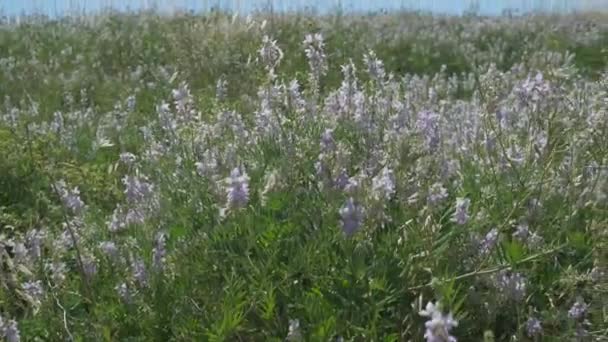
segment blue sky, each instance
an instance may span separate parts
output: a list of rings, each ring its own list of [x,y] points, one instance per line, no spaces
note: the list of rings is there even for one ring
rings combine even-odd
[[[325,11],[333,9],[340,5],[347,10],[371,11],[383,9],[390,10],[405,8],[410,9],[417,9],[439,13],[460,14],[471,7],[471,3],[476,3],[481,14],[497,15],[505,9],[513,9],[523,13],[538,9],[565,12],[575,10],[587,10],[608,9],[608,0],[459,0],[322,0],[175,0],[162,1],[158,0],[0,0],[0,13],[11,16],[22,14],[40,13],[52,16],[61,15],[74,10],[80,13],[85,12],[95,12],[108,7],[112,7],[119,10],[137,9],[153,5],[162,10],[168,10],[175,8],[199,11],[214,7],[237,10],[241,13],[246,13],[256,9],[262,9],[271,4],[275,10],[292,10],[306,8],[313,8],[319,11]]]

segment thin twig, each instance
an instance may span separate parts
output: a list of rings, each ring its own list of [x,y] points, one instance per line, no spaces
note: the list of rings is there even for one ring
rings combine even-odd
[[[74,338],[69,329],[67,321],[67,313],[64,307],[60,304],[59,300],[55,297],[56,304],[60,307],[63,312],[63,316],[64,328],[69,337],[70,342],[71,341],[74,341]]]
[[[490,274],[504,270],[511,269],[513,265],[503,265],[492,268],[481,270],[477,270],[444,280],[436,281],[432,281],[426,284],[416,286],[408,288],[409,291],[413,291],[428,287],[431,287],[437,283],[442,283],[454,281],[468,278],[480,275]],[[536,259],[542,256],[548,255],[560,250],[566,246],[566,244],[562,244],[562,245],[546,251],[530,256],[519,261],[514,264],[519,265]]]
[[[86,298],[89,303],[92,303],[91,291],[89,282],[85,272],[84,265],[81,252],[73,229],[70,224],[68,217],[66,213],[66,208],[62,202],[62,215],[64,220],[66,224],[66,228],[74,245],[76,253],[77,261],[81,275],[87,295]],[[26,138],[30,153],[30,158],[33,168],[36,168],[36,163],[32,153],[31,142],[31,137],[29,131],[29,124],[26,123]],[[56,195],[61,199],[61,195],[56,187],[55,179],[52,176],[50,172],[45,172],[45,168],[39,167],[40,171],[44,174],[51,180],[52,184],[52,188]],[[35,103],[29,93],[24,89],[26,95],[32,104]]]
[[[66,309],[62,306],[54,291],[50,291],[58,307],[62,310],[63,314],[63,318],[64,328],[69,337],[69,341],[74,341],[74,337],[69,329],[67,319],[67,313]],[[52,288],[51,284],[47,283],[50,289],[51,288]]]
[[[193,298],[189,298],[192,303],[197,310],[204,313],[205,312],[196,302]]]
[[[66,213],[66,209],[62,202],[62,215],[66,225],[67,230],[73,243],[76,254],[76,259],[81,277],[87,294],[86,299],[89,304],[93,303],[91,296],[92,292],[90,287],[89,280],[87,276],[85,271],[84,264],[81,251],[76,238],[76,235],[71,225],[68,217]],[[53,178],[50,174],[47,174],[53,183],[52,182],[52,187],[57,196],[61,199],[61,196],[55,184],[56,184]]]

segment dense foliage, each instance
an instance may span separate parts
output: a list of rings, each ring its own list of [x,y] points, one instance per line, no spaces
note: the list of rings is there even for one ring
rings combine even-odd
[[[331,341],[527,341],[602,340],[608,338],[608,69],[608,29],[606,16],[442,17],[418,14],[313,16],[308,14],[240,17],[223,14],[160,16],[144,13],[130,16],[117,14],[58,21],[29,20],[19,25],[0,25],[0,283],[0,337],[8,341],[63,340],[92,341]]]

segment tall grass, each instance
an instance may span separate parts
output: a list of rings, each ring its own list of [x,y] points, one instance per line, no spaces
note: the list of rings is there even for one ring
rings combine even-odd
[[[244,17],[221,12],[162,16],[150,12],[5,24],[0,29],[0,311],[0,337],[7,340],[312,341],[344,340],[355,341],[523,341],[606,340],[608,137],[608,32],[603,15],[539,15],[518,17],[436,16],[409,13],[365,15],[260,14]]]

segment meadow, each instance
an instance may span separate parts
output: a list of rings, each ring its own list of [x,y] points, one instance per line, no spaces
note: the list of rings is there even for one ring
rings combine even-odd
[[[608,333],[608,16],[599,14],[452,17],[416,13],[315,15],[303,13],[239,16],[226,13],[160,15],[144,12],[48,20],[32,17],[17,24],[0,22],[0,341],[22,341],[607,341]]]

